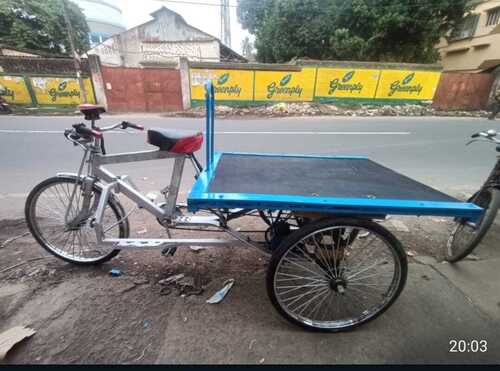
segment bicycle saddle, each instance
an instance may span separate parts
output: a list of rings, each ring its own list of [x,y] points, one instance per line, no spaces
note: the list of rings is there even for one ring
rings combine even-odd
[[[147,142],[155,146],[159,147],[160,150],[176,153],[192,153],[200,149],[203,141],[203,134],[200,132],[189,130],[177,130],[154,128],[147,131]]]
[[[78,106],[79,109],[81,113],[85,115],[85,120],[96,120],[100,119],[100,114],[106,112],[105,108],[102,106],[85,103]]]

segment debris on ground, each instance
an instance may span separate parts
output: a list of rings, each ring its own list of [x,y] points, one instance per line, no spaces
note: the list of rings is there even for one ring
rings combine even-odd
[[[415,257],[417,255],[414,251],[410,250],[407,250],[406,254],[411,257]]]
[[[114,277],[118,277],[122,275],[122,271],[120,269],[116,268],[112,268],[109,273],[110,275]]]
[[[13,348],[16,344],[30,337],[37,332],[33,329],[22,326],[16,326],[0,334],[0,361],[4,359],[9,350]]]
[[[147,229],[145,228],[142,229],[138,231],[137,232],[138,235],[146,234],[147,233]]]
[[[443,110],[435,109],[429,103],[415,104],[393,105],[359,105],[335,104],[311,102],[281,102],[279,103],[245,107],[237,106],[233,107],[229,106],[219,105],[215,107],[216,115],[221,118],[228,117],[257,116],[272,117],[295,116],[343,116],[362,117],[385,116],[438,116],[471,117],[487,117],[489,112],[482,110],[473,111],[457,110]],[[175,116],[202,117],[205,113],[205,108],[201,106],[184,111],[167,113],[166,116]]]
[[[4,273],[8,271],[19,267],[25,264],[40,260],[49,259],[52,257],[36,257],[38,258],[29,259],[20,263],[18,263],[12,266],[0,270],[0,274]]]
[[[186,276],[182,273],[180,273],[163,279],[158,282],[161,286],[166,286],[160,290],[160,295],[168,295],[172,292],[171,287],[175,287],[178,291],[179,295],[186,296],[195,295],[199,295],[203,292],[203,288],[200,283],[196,281],[194,277]]]
[[[472,254],[467,255],[464,259],[466,260],[477,261],[481,260],[480,259],[480,257],[476,255]]]
[[[20,235],[10,238],[6,240],[1,243],[0,244],[0,249],[1,249],[5,247],[9,244],[19,239],[29,235],[30,233],[29,231]]]
[[[152,344],[151,343],[147,345],[142,352],[140,356],[134,359],[134,362],[140,361],[143,357],[144,358],[146,351]]]
[[[249,346],[249,350],[253,350],[252,349],[253,346],[256,341],[256,339],[252,339],[254,340],[251,340]]]
[[[182,272],[181,274],[179,274],[173,275],[159,281],[158,280],[158,284],[163,285],[169,285],[181,279],[185,276]]]
[[[143,321],[143,328],[146,329],[150,328],[152,324],[152,321],[148,319],[147,319]]]
[[[207,248],[204,246],[190,246],[190,249],[195,252],[198,252],[202,250],[204,250]]]
[[[226,281],[225,281],[223,285],[223,288],[216,292],[213,296],[206,300],[207,303],[211,304],[215,304],[221,302],[225,297],[234,284],[234,279],[230,279]]]
[[[140,277],[135,279],[134,279],[133,283],[136,285],[142,285],[149,284],[150,280],[144,277]]]

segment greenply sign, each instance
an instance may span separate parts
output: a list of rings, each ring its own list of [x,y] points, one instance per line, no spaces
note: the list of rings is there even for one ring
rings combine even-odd
[[[281,101],[305,101],[312,100],[314,91],[314,85],[316,70],[315,68],[303,68],[302,71],[293,72],[287,71],[255,71],[255,100],[260,101],[272,100]]]
[[[299,85],[290,84],[290,86],[286,86],[292,81],[292,74],[287,74],[278,83],[274,81],[267,86],[267,94],[266,99],[272,99],[274,95],[284,96],[290,98],[296,96],[300,98],[304,89]]]
[[[299,71],[204,69],[190,69],[191,87],[191,100],[201,102],[205,99],[204,82],[208,80],[213,81],[216,100],[223,101],[263,102],[278,101],[353,101],[393,103],[397,101],[415,101],[432,100],[440,78],[441,73],[437,71],[352,68],[306,67]]]
[[[225,95],[229,97],[239,97],[241,93],[242,89],[238,84],[231,85],[230,81],[230,73],[225,73],[218,78],[215,83],[214,88],[215,93],[221,95]]]
[[[374,96],[380,74],[379,70],[355,69],[318,68],[315,96],[323,98],[370,98]]]
[[[418,83],[419,84],[411,84],[411,81],[415,78],[415,73],[411,73],[401,80],[394,81],[390,86],[388,95],[393,97],[395,93],[406,93],[410,94],[410,95],[414,93],[418,95],[422,92],[423,88],[422,84]]]
[[[204,84],[207,80],[211,80],[213,83],[215,96],[217,100],[242,100],[249,101],[253,99],[253,87],[254,71],[232,70],[190,69],[191,93],[191,99],[196,100],[203,100],[205,96]]]

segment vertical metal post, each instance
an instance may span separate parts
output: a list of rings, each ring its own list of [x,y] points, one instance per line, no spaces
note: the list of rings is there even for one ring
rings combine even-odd
[[[214,132],[215,112],[215,105],[214,88],[212,83],[210,86],[211,113],[211,122],[210,139],[211,143],[210,148],[211,151],[210,156],[210,162],[212,168],[214,157],[214,138],[215,134]]]
[[[181,182],[182,178],[183,168],[184,170],[185,156],[176,157],[174,164],[171,180],[169,187],[167,199],[167,203],[165,211],[165,215],[168,217],[172,217],[174,215],[176,208],[176,204]]]
[[[212,168],[214,148],[214,121],[215,117],[214,100],[214,89],[211,81],[207,81],[205,85],[206,109],[206,136],[205,140],[206,146],[206,168],[210,169]]]

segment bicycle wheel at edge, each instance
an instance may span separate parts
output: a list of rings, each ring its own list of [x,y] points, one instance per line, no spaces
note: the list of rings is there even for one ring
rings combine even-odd
[[[68,262],[81,265],[92,265],[106,262],[118,254],[120,250],[112,248],[97,246],[95,232],[90,223],[90,218],[83,225],[71,230],[67,228],[64,218],[75,183],[76,177],[58,177],[47,179],[35,186],[28,196],[25,207],[26,220],[30,231],[39,244],[50,253]],[[121,220],[124,215],[124,210],[116,200],[110,199],[105,209],[104,220],[104,231],[109,226],[116,225],[106,232],[106,237],[113,238],[127,238],[129,234],[128,219]],[[94,185],[91,207],[95,210],[101,192],[98,186]],[[74,201],[75,205],[71,210],[72,214],[77,214],[81,207],[81,203]],[[80,179],[79,185],[83,184]]]
[[[391,306],[404,288],[407,275],[407,260],[406,255],[400,243],[391,233],[381,226],[371,221],[347,218],[323,219],[305,226],[287,237],[272,256],[267,274],[267,289],[271,302],[280,314],[290,322],[311,330],[330,332],[347,331],[376,318]]]
[[[471,197],[470,201],[486,210],[480,219],[476,223],[470,222],[462,218],[455,219],[455,225],[446,244],[445,255],[445,260],[452,263],[460,261],[468,255],[477,247],[484,237],[494,221],[500,204],[500,190],[493,188],[486,188]]]

